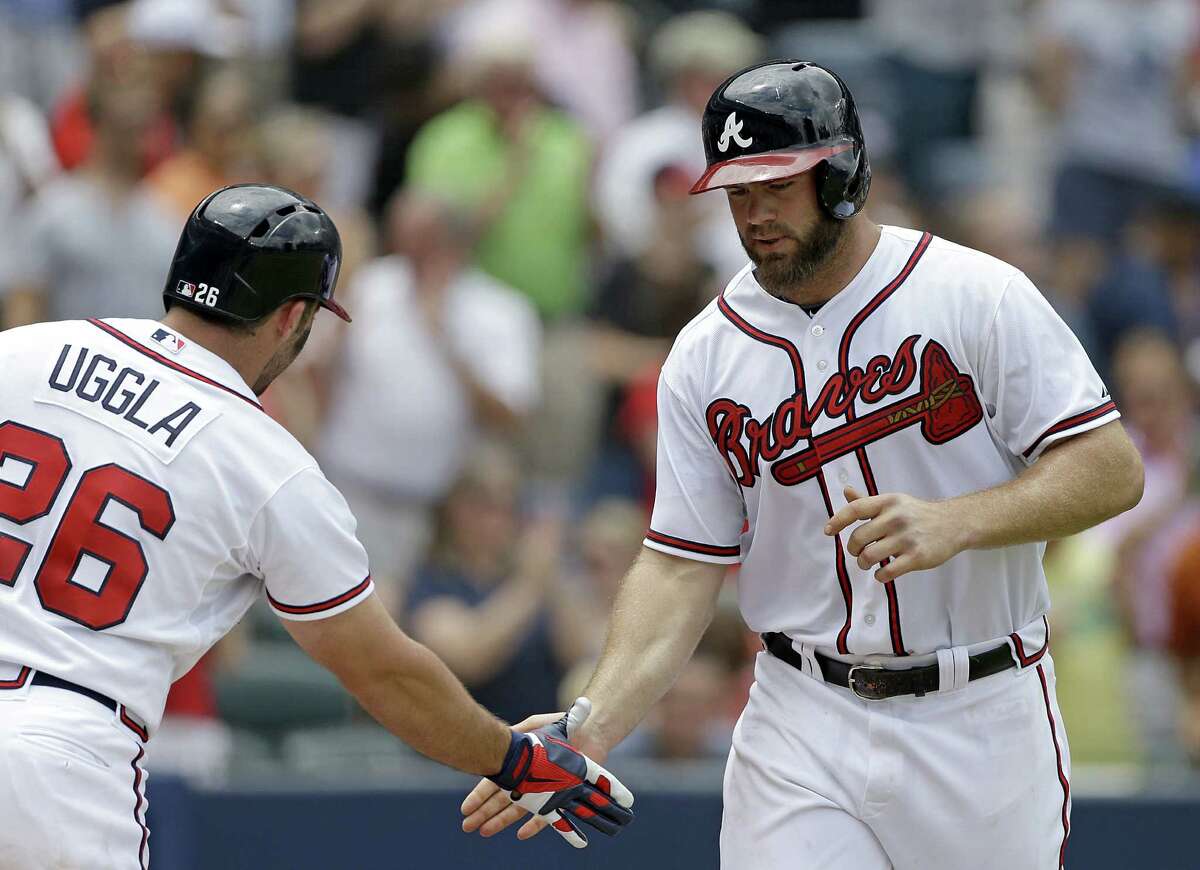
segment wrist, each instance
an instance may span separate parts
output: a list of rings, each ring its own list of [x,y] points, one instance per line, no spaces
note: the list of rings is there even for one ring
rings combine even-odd
[[[967,550],[984,548],[984,530],[978,512],[968,496],[948,500],[941,503],[946,514],[946,522],[953,531],[951,536],[956,554]]]
[[[506,790],[510,791],[515,789],[517,785],[525,776],[532,759],[532,753],[529,748],[530,742],[526,736],[510,729],[510,742],[503,761],[500,770],[488,777]]]

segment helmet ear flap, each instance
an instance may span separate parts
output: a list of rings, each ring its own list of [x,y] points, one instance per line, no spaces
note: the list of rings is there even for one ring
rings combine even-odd
[[[859,212],[865,202],[870,184],[871,174],[865,150],[857,144],[852,148],[834,155],[823,162],[818,187],[818,193],[822,207],[835,219],[845,220]]]

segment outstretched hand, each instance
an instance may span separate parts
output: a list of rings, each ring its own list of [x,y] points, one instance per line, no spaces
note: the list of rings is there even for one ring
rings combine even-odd
[[[848,503],[833,515],[824,528],[825,535],[836,536],[853,523],[863,521],[848,537],[845,548],[864,572],[877,565],[874,575],[879,582],[888,583],[907,573],[937,567],[966,548],[965,527],[961,517],[956,517],[950,502],[922,500],[905,494],[890,493],[867,497],[861,495],[852,487],[846,487],[843,492]]]
[[[573,846],[580,849],[587,845],[587,838],[580,826],[585,824],[612,836],[632,819],[633,796],[624,785],[605,769],[570,745],[568,740],[590,713],[590,701],[581,697],[567,714],[546,714],[528,718],[513,730],[531,734],[523,741],[514,740],[514,749],[500,774],[480,782],[462,804],[464,832],[478,830],[485,837],[494,835],[531,811],[535,816],[517,832],[520,839],[530,838],[550,824]]]

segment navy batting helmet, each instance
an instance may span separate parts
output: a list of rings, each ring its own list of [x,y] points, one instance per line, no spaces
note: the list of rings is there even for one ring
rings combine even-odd
[[[207,196],[191,213],[180,237],[163,294],[164,301],[235,321],[253,321],[265,316],[287,301],[300,298],[314,299],[347,322],[350,315],[332,298],[341,259],[341,240],[332,219],[313,202],[289,190],[271,185],[243,184],[223,188]]]
[[[743,70],[723,82],[712,95],[703,114],[702,132],[708,167],[690,191],[696,193],[721,187],[787,178],[820,166],[817,188],[820,204],[833,218],[846,219],[860,211],[867,197],[871,174],[855,103],[846,85],[836,74],[814,63],[791,60],[766,62]]]

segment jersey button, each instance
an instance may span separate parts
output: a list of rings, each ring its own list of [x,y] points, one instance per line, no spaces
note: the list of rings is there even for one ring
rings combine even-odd
[[[827,367],[828,363],[824,360],[819,360],[817,363],[818,370],[824,371]]]
[[[825,332],[824,327],[818,324],[812,326],[811,331],[812,335],[819,337]]]
[[[867,614],[864,618],[865,623],[869,626],[873,626],[876,621],[876,617],[872,614]]]

